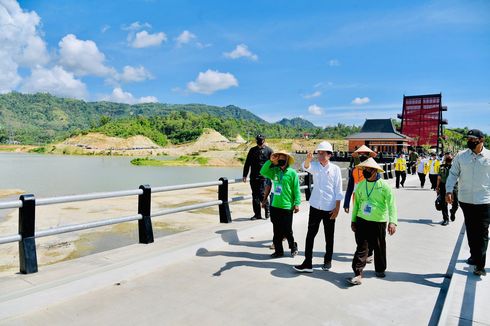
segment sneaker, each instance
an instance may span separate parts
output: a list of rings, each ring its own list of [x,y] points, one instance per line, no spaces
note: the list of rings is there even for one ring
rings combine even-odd
[[[449,221],[447,220],[442,220],[444,221],[440,224],[443,226],[447,226],[449,223]]]
[[[284,256],[284,255],[283,253],[279,253],[275,252],[271,254],[270,257],[273,258],[279,258]]]
[[[311,262],[310,264],[309,264],[304,261],[301,265],[297,265],[293,267],[293,269],[299,272],[306,273],[312,273],[313,271]]]
[[[375,273],[377,278],[383,278],[387,275],[383,272],[377,272]]]
[[[360,275],[350,278],[348,278],[347,281],[350,285],[361,285],[362,283],[362,276]]]
[[[455,213],[451,213],[450,215],[450,219],[451,221],[455,221],[456,215],[455,217]]]
[[[294,242],[294,246],[291,250],[291,256],[294,257],[298,254],[298,249],[297,242]]]
[[[366,260],[366,263],[369,264],[373,262],[373,255],[369,256],[368,256]]]
[[[327,271],[329,271],[331,269],[332,265],[331,261],[328,261],[324,262],[324,263],[322,267],[322,270]]]
[[[251,220],[256,220],[263,219],[259,216],[257,216],[255,215],[251,217]]]
[[[274,243],[272,243],[269,247],[269,249],[274,250],[275,248]]]
[[[475,262],[473,258],[471,257],[469,257],[466,261],[467,264],[470,265],[475,265]]]
[[[486,276],[486,273],[485,268],[480,268],[476,266],[475,266],[473,271],[473,275],[474,274],[478,276]]]

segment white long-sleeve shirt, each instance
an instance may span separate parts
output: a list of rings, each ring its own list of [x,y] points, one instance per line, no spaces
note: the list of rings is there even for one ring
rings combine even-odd
[[[309,200],[310,206],[323,211],[331,211],[335,208],[337,200],[343,200],[341,169],[336,165],[330,162],[323,167],[319,162],[311,162],[308,169],[305,168],[305,162],[302,163],[302,168],[313,175],[313,189]]]
[[[460,202],[471,204],[490,204],[490,150],[483,148],[482,152],[476,154],[471,150],[469,149],[459,152],[453,160],[446,183],[446,192],[448,193],[452,192],[456,183],[459,178],[458,189],[458,198]]]

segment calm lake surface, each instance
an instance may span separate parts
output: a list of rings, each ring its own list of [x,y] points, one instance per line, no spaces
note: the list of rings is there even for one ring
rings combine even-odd
[[[152,167],[131,165],[130,161],[133,157],[70,156],[13,153],[0,153],[0,189],[21,189],[28,193],[33,193],[38,197],[42,197],[122,190],[136,189],[143,184],[150,184],[152,187],[210,181],[217,180],[221,177],[236,178],[241,177],[242,171],[240,167],[233,168],[213,167]]]

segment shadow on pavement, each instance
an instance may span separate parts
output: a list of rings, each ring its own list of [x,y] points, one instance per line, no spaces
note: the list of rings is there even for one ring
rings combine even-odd
[[[199,248],[196,253],[196,256],[203,257],[211,257],[222,256],[243,259],[247,259],[226,262],[213,276],[220,276],[225,272],[238,267],[248,267],[266,269],[270,269],[273,276],[284,278],[292,278],[300,276],[305,277],[310,277],[323,280],[331,283],[341,289],[346,289],[352,287],[347,283],[346,279],[353,276],[353,272],[339,273],[331,271],[324,271],[319,268],[319,265],[314,265],[315,272],[311,273],[299,273],[293,269],[293,264],[288,264],[275,260],[270,257],[270,253],[257,253],[234,251],[210,251],[205,248]],[[442,287],[443,281],[431,281],[431,279],[439,279],[444,278],[448,275],[439,273],[425,274],[417,274],[402,272],[387,271],[386,276],[383,280],[390,282],[409,282],[426,286],[435,287]],[[266,244],[271,242],[270,240],[254,241],[240,241],[236,230],[224,230],[218,232],[224,241],[231,245],[259,248],[267,247]],[[334,253],[333,262],[351,262],[353,254],[347,253]],[[364,278],[367,279],[376,277],[374,271],[365,271]],[[319,252],[314,252],[315,257],[323,257],[323,253]],[[287,252],[284,256],[287,257]]]
[[[432,226],[436,225],[440,225],[440,222],[435,222],[431,219],[412,219],[404,218],[400,218],[399,217],[398,222],[401,222],[415,224],[422,224]]]

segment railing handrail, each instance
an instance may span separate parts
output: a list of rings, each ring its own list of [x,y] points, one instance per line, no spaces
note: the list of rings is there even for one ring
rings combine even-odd
[[[153,232],[150,218],[165,215],[218,205],[220,209],[220,222],[225,223],[231,222],[231,215],[227,204],[252,198],[251,195],[238,196],[228,199],[228,185],[241,182],[244,178],[236,178],[232,179],[222,178],[215,181],[156,187],[152,188],[148,185],[141,186],[137,189],[108,192],[103,192],[52,197],[35,199],[34,195],[21,195],[20,200],[0,202],[0,209],[19,208],[19,234],[0,237],[0,245],[13,242],[20,242],[19,251],[34,250],[34,255],[30,257],[31,261],[26,258],[21,258],[21,273],[27,273],[37,272],[37,262],[34,239],[49,236],[138,220],[140,243],[153,243]],[[35,206],[47,205],[131,196],[139,195],[138,208],[138,214],[70,225],[64,225],[43,230],[35,231]],[[218,200],[211,201],[151,212],[151,194],[162,192],[206,187],[218,186]],[[304,190],[308,199],[314,185],[309,172],[298,172],[298,176],[305,176],[305,184],[299,187]],[[385,163],[386,167],[391,171],[392,163]],[[19,257],[26,256],[19,253]],[[340,170],[348,170],[347,167]]]

